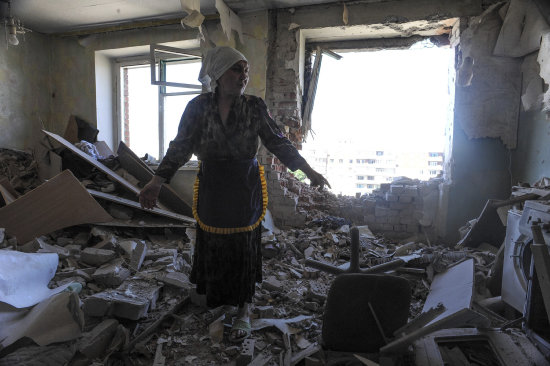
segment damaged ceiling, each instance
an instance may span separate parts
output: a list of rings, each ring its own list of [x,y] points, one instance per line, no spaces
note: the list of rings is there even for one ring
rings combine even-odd
[[[472,196],[456,193],[461,205],[445,202],[447,183],[441,176],[426,182],[401,177],[380,186],[370,195],[342,197],[313,189],[285,171],[269,170],[270,202],[275,203],[262,225],[261,246],[263,282],[257,284],[252,311],[252,334],[242,345],[229,342],[232,310],[209,309],[190,281],[196,231],[188,212],[190,203],[165,186],[157,209],[144,211],[135,200],[136,193],[150,178],[154,170],[122,143],[116,153],[96,138],[97,130],[87,125],[94,137],[88,142],[81,135],[75,118],[71,118],[63,136],[57,134],[62,128],[34,130],[38,145],[33,153],[0,148],[0,366],[26,364],[122,365],[324,365],[329,364],[374,365],[547,365],[550,354],[549,320],[550,310],[550,179],[513,186],[505,175],[506,197],[485,194],[494,165],[477,168],[475,162],[485,158],[484,150],[465,158],[456,153],[454,163],[468,168],[453,178],[453,188],[477,192],[486,205],[461,224],[459,241],[443,240],[439,229],[447,212],[458,206],[476,206]],[[515,90],[508,100],[499,95],[493,100],[520,108],[521,81],[534,86],[532,105],[542,103],[543,81],[535,58],[524,68],[537,66],[530,79],[509,64],[519,83],[510,89],[500,78],[510,79],[511,72],[496,75],[494,63],[520,50],[517,45],[539,44],[539,35],[548,28],[519,32],[516,17],[508,19],[511,28],[500,27],[505,14],[494,8],[471,20],[472,27],[463,32],[461,52],[475,60],[475,70],[458,69],[458,76],[468,80],[457,86],[458,100],[470,102],[467,108],[457,102],[457,111],[480,109],[469,130],[463,120],[456,123],[468,134],[475,134],[498,109],[482,99],[495,90]],[[12,12],[37,32],[59,33],[149,19],[180,18],[180,1],[14,1]],[[432,20],[413,24],[340,28],[342,38],[350,39],[375,30],[394,36],[451,27],[451,21]],[[238,13],[277,7],[329,3],[324,1],[226,1]],[[550,38],[546,32],[539,56],[548,81]],[[483,35],[500,40],[501,55],[495,58]],[[279,92],[276,103],[296,91],[296,80],[279,78],[279,84],[289,83],[291,92]],[[75,85],[84,71],[77,66],[78,74],[62,66],[63,76]],[[13,77],[6,80],[17,100],[23,99]],[[308,29],[310,39],[324,40],[324,30]],[[330,343],[336,347],[368,344],[371,348],[329,350]],[[502,138],[500,131],[481,131],[476,137]],[[280,61],[295,43],[279,43]],[[276,164],[272,158],[261,155],[258,161],[268,167]],[[503,116],[520,125],[516,109]],[[376,289],[357,291],[362,280]],[[65,106],[60,87],[51,91]],[[8,49],[12,58],[26,45]],[[510,146],[518,139],[514,136],[502,141]],[[26,65],[18,58],[8,66]],[[524,49],[525,55],[533,57],[533,49]],[[473,171],[485,180],[472,180]],[[18,75],[32,74],[25,67]],[[531,250],[537,254],[531,265]],[[353,277],[359,273],[378,275]]]
[[[104,27],[131,22],[178,18],[186,15],[179,0],[142,0],[138,1],[124,0],[80,0],[76,1],[70,0],[17,0],[12,3],[12,14],[21,19],[27,27],[35,31],[45,33],[59,33],[99,27]],[[333,3],[332,0],[229,0],[224,2],[235,12],[239,13],[278,8],[287,8],[327,3]],[[201,12],[205,15],[216,14],[215,0],[202,0],[201,5]],[[378,2],[382,0],[371,0],[363,2]]]

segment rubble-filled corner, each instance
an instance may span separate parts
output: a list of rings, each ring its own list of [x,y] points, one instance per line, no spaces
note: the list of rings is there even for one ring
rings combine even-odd
[[[547,365],[548,319],[550,286],[547,242],[550,206],[546,200],[550,192],[544,181],[529,187],[517,187],[509,201],[490,201],[482,213],[465,227],[459,243],[443,243],[436,237],[441,179],[425,182],[402,178],[381,187],[371,195],[356,198],[337,197],[328,192],[315,190],[286,173],[276,175],[282,197],[291,201],[294,225],[286,225],[279,216],[265,215],[262,234],[263,282],[256,286],[251,318],[252,336],[239,345],[227,340],[235,309],[224,307],[210,309],[189,280],[195,243],[195,221],[186,215],[187,203],[167,186],[159,208],[143,211],[134,196],[154,173],[124,145],[116,154],[100,157],[85,143],[86,154],[61,137],[51,133],[52,152],[62,157],[63,165],[75,168],[56,172],[45,183],[40,180],[31,155],[2,149],[0,153],[1,196],[0,219],[0,365],[32,364],[39,359],[50,365],[310,365],[369,365],[512,364]],[[529,249],[538,255],[531,266]]]

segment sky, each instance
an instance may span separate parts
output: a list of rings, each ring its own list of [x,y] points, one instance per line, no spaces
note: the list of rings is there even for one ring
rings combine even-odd
[[[448,48],[427,48],[417,45],[408,50],[390,50],[348,53],[340,53],[344,58],[337,60],[327,55],[323,55],[320,77],[312,117],[313,139],[309,138],[304,145],[305,150],[321,145],[334,144],[335,140],[350,140],[362,145],[368,144],[368,150],[413,149],[428,147],[432,151],[443,151],[445,124],[448,117],[450,99],[448,85],[448,70],[453,64],[452,51]]]

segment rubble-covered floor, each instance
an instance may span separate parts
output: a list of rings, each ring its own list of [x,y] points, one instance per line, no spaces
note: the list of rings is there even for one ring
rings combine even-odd
[[[328,289],[336,276],[307,266],[307,258],[339,266],[351,260],[350,221],[330,215],[330,206],[338,203],[339,198],[326,192],[318,192],[302,185],[299,208],[307,215],[305,227],[281,230],[266,222],[262,238],[263,268],[263,282],[257,285],[252,312],[253,335],[242,344],[232,344],[228,339],[231,321],[231,309],[206,309],[203,298],[196,294],[188,278],[191,269],[194,238],[192,225],[137,225],[122,226],[80,225],[52,232],[21,245],[0,228],[0,247],[5,250],[58,254],[59,262],[55,275],[49,284],[50,288],[73,284],[68,288],[80,298],[83,319],[72,319],[83,326],[83,335],[71,340],[37,347],[30,331],[0,351],[0,365],[36,364],[47,365],[203,365],[247,364],[252,361],[251,365],[323,364],[326,353],[320,348],[324,309]],[[491,268],[495,261],[497,251],[466,248],[454,250],[447,246],[437,246],[415,236],[397,242],[373,233],[365,226],[359,226],[359,263],[361,268],[368,268],[399,258],[408,258],[403,265],[385,274],[407,279],[413,292],[408,319],[412,320],[421,314],[433,278],[455,264],[471,257],[475,265],[475,300],[490,298]],[[28,185],[37,186],[36,181],[26,171],[34,169],[28,161],[17,168],[21,174],[15,174],[14,163],[4,159],[3,166],[7,176],[27,177]],[[357,357],[339,364],[369,364]],[[410,357],[402,356],[396,364],[413,364]],[[371,354],[368,359],[378,362],[378,354]],[[21,194],[29,189],[18,187]],[[382,299],[391,303],[396,299]],[[123,214],[133,215],[126,209]]]

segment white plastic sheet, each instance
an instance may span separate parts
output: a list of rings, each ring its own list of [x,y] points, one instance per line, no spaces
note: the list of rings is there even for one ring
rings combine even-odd
[[[62,291],[70,285],[70,283],[54,289],[49,289],[48,284],[55,274],[58,264],[58,255],[54,253],[25,253],[16,251],[4,250],[0,250],[0,301],[17,308],[24,308],[32,306]]]

